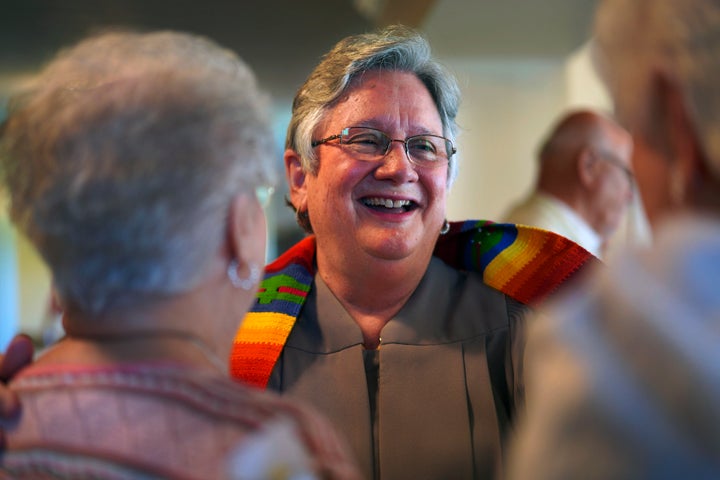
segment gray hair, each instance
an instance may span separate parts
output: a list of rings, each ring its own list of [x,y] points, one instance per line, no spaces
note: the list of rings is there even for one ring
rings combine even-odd
[[[336,44],[324,57],[297,92],[293,102],[292,115],[286,138],[286,147],[296,151],[302,159],[303,169],[313,174],[317,172],[318,160],[312,147],[314,131],[327,113],[352,85],[352,81],[369,70],[403,71],[415,74],[428,89],[438,110],[442,123],[444,135],[455,143],[458,128],[455,121],[460,101],[460,91],[455,77],[432,57],[429,44],[420,34],[406,27],[395,25],[375,32],[347,37]],[[448,187],[454,181],[457,171],[457,154],[450,158],[448,169]]]
[[[207,272],[208,261],[224,241],[229,204],[234,195],[272,182],[271,161],[273,147],[266,97],[259,93],[253,73],[237,56],[207,39],[183,33],[167,32],[148,33],[110,32],[90,38],[58,54],[29,89],[11,100],[1,139],[0,170],[11,197],[10,214],[50,266],[56,288],[64,304],[93,314],[145,298],[184,292],[194,287]]]
[[[648,83],[654,73],[659,71],[670,75],[677,82],[708,159],[710,169],[716,177],[720,177],[720,80],[720,6],[716,0],[604,0],[598,9],[595,27],[596,44],[595,61],[615,100],[618,117],[631,131],[640,129],[644,123],[651,124],[652,118],[642,118],[642,104],[650,87]]]

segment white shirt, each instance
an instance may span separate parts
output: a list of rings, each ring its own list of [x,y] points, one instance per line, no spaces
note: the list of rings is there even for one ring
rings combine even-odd
[[[557,233],[577,243],[597,257],[601,258],[602,239],[587,222],[565,203],[550,195],[539,192],[535,192],[520,203],[515,205],[505,216],[503,221],[513,223],[538,227]]]

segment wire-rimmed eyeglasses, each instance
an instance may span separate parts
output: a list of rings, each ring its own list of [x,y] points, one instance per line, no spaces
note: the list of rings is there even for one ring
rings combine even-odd
[[[415,164],[421,166],[436,166],[448,161],[457,151],[451,140],[438,135],[426,134],[414,135],[403,139],[393,139],[383,132],[374,128],[364,127],[346,127],[340,133],[312,142],[312,148],[336,139],[349,150],[354,157],[364,161],[378,161],[387,155],[393,142],[401,142],[409,159]]]
[[[613,154],[609,152],[602,150],[596,150],[596,158],[606,162],[620,169],[628,179],[631,189],[635,189],[636,181],[635,176],[632,170],[622,161]]]

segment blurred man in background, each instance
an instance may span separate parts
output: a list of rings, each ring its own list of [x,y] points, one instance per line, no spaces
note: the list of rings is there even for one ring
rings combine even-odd
[[[632,140],[629,134],[612,120],[598,113],[586,110],[580,110],[565,114],[556,124],[542,145],[539,154],[539,172],[534,190],[523,200],[514,206],[505,217],[504,221],[539,227],[562,235],[581,245],[596,256],[602,258],[609,241],[623,221],[628,206],[633,198],[634,176],[631,167]]]

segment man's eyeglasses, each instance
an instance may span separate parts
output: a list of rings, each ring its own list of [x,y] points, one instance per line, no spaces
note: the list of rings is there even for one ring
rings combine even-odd
[[[340,144],[350,151],[353,156],[360,160],[367,161],[377,161],[385,157],[389,151],[392,143],[397,142],[404,144],[405,152],[413,163],[420,166],[436,166],[448,161],[450,157],[456,153],[456,149],[450,140],[442,136],[427,134],[409,136],[404,140],[391,138],[381,130],[365,127],[349,127],[343,129],[340,134],[330,136],[326,138],[312,142],[312,148],[338,138]]]
[[[625,175],[627,177],[630,185],[633,189],[636,183],[635,176],[631,169],[615,156],[614,155],[604,151],[596,151],[596,158],[609,163],[615,166],[621,170]]]

